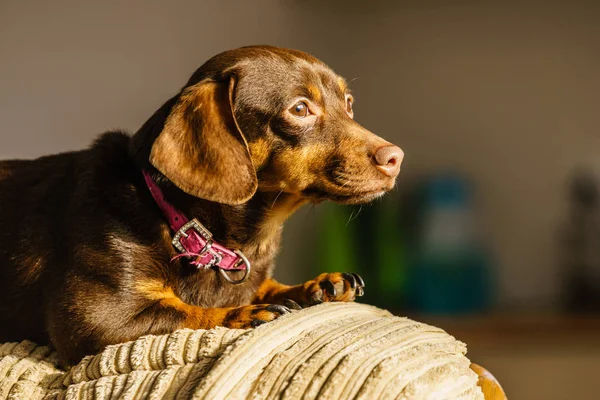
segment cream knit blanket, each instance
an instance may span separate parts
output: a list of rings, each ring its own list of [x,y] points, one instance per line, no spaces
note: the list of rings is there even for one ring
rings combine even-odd
[[[68,372],[55,367],[55,355],[49,348],[26,341],[0,344],[0,399],[180,399],[436,399],[484,399],[477,384],[477,375],[469,369],[470,361],[464,356],[467,347],[440,329],[407,319],[393,316],[387,311],[356,303],[326,303],[289,314],[253,330],[235,330],[223,328],[208,330],[180,330],[168,335],[141,337],[135,341],[107,347],[101,354],[86,357]]]

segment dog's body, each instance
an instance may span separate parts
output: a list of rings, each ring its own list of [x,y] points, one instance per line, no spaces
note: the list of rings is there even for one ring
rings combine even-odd
[[[363,289],[359,277],[345,274],[325,274],[300,286],[284,286],[270,278],[284,220],[302,204],[329,199],[344,203],[368,202],[393,186],[402,156],[398,149],[353,122],[350,99],[344,82],[319,61],[303,53],[263,46],[233,50],[214,57],[197,71],[180,93],[163,105],[133,137],[117,132],[104,134],[90,149],[29,160],[0,161],[0,341],[29,339],[54,343],[62,360],[71,364],[109,344],[127,341],[148,333],[167,333],[179,328],[248,327],[273,319],[289,310],[272,304],[284,304],[287,298],[307,305],[322,301],[351,301]],[[230,285],[214,268],[198,269],[185,258],[173,259],[178,253],[171,243],[173,232],[144,182],[143,171],[149,172],[168,200],[186,215],[200,220],[225,247],[241,250],[253,265],[246,283]],[[235,278],[245,273],[241,271],[229,273]]]

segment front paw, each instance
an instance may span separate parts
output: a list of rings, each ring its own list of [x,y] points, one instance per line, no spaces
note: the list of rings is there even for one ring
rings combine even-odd
[[[236,308],[229,310],[223,322],[223,326],[230,328],[245,329],[250,328],[254,328],[265,323],[273,320],[283,315],[290,313],[290,308],[281,305],[271,304],[260,304],[258,305],[249,305]]]
[[[353,273],[323,273],[313,280],[309,281],[302,285],[303,291],[301,302],[310,305],[319,304],[323,302],[347,302],[354,301],[356,297],[361,297],[364,293],[364,282],[360,275]]]

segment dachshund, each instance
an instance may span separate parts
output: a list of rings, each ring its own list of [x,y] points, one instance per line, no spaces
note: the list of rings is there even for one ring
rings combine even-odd
[[[197,69],[184,87],[153,114],[133,136],[115,130],[101,135],[89,149],[26,160],[0,161],[0,342],[28,339],[55,347],[62,364],[71,365],[111,344],[132,340],[146,334],[165,334],[181,328],[208,329],[218,326],[247,329],[273,320],[293,309],[331,301],[352,301],[363,293],[364,283],[358,274],[325,273],[303,284],[290,287],[271,279],[284,221],[302,205],[329,200],[343,204],[369,203],[394,187],[403,157],[402,150],[360,126],[353,118],[353,98],[345,80],[320,61],[305,52],[268,46],[251,46],[219,53]]]

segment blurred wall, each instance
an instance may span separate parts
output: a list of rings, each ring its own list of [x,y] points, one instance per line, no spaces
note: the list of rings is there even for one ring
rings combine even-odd
[[[134,131],[158,108],[181,88],[195,69],[214,54],[229,48],[258,43],[288,44],[293,34],[289,29],[293,16],[276,1],[213,1],[209,2],[189,1],[166,2],[152,1],[128,1],[84,2],[69,0],[26,2],[1,0],[0,5],[0,109],[1,132],[0,157],[26,157],[87,146],[96,135],[109,129],[120,128]]]
[[[94,2],[62,1],[44,2],[0,1],[0,158],[29,157],[87,146],[98,133],[115,127],[134,131],[166,100],[182,86],[196,67],[218,51],[242,45],[264,43],[298,48],[315,54],[351,80],[356,97],[356,120],[404,148],[407,156],[399,183],[440,168],[455,168],[471,176],[478,191],[478,209],[482,226],[498,258],[501,304],[553,304],[560,286],[557,271],[555,231],[564,211],[565,178],[572,168],[584,162],[600,166],[600,135],[597,131],[600,84],[599,7],[591,2],[494,2],[430,2],[407,5],[399,2],[305,1],[122,2]],[[303,210],[290,223],[285,234],[279,274],[290,279],[299,278],[303,267],[298,244],[314,227],[314,219]]]
[[[351,6],[331,6],[326,12],[317,14],[308,42],[319,42],[327,31],[329,47],[320,54],[349,78],[359,78],[352,84],[357,99],[355,107],[357,120],[404,148],[406,155],[399,183],[429,171],[451,168],[467,173],[476,186],[481,227],[486,233],[499,264],[500,303],[507,306],[527,304],[536,307],[553,306],[560,289],[556,231],[565,211],[567,178],[572,169],[581,165],[600,167],[600,44],[600,3],[576,1],[550,2],[461,2],[427,2],[410,6],[404,2],[386,3],[374,9],[369,2],[353,2]],[[301,7],[307,14],[317,6]]]

